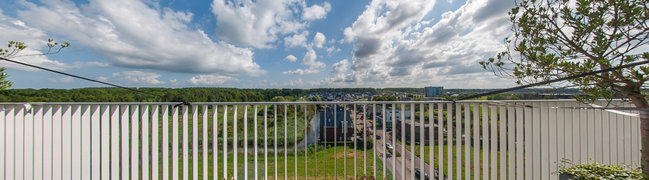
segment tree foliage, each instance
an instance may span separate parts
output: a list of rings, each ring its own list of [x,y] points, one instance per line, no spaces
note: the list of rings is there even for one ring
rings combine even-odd
[[[594,71],[608,69],[642,61],[649,61],[649,3],[645,0],[520,0],[509,13],[510,19],[513,24],[514,35],[506,40],[508,50],[499,54],[495,57],[480,63],[484,68],[494,71],[499,76],[516,78],[518,84],[523,84],[578,75]],[[640,65],[572,79],[559,86],[578,86],[587,96],[578,99],[585,102],[599,98],[611,98],[619,94],[627,98],[638,108],[649,108],[649,104],[642,92],[649,77],[649,67],[645,65]],[[640,123],[642,151],[641,164],[644,177],[649,179],[649,111],[640,111]]]
[[[48,39],[47,45],[48,49],[46,53],[34,54],[18,55],[21,51],[27,48],[24,42],[9,41],[6,49],[0,48],[0,58],[6,58],[6,59],[25,56],[42,55],[55,54],[59,52],[64,48],[68,47],[71,44],[67,42],[59,43],[52,39]],[[13,84],[12,82],[6,79],[9,76],[3,71],[7,68],[0,67],[0,90],[6,89],[12,86]]]
[[[647,49],[649,33],[649,10],[647,2],[643,0],[524,0],[518,3],[509,13],[513,27],[514,35],[506,40],[508,50],[499,54],[495,57],[480,63],[485,68],[493,71],[499,76],[516,78],[518,84],[524,84],[576,75],[597,70],[606,69],[640,61],[649,60],[649,53]],[[574,79],[563,85],[580,87],[589,97],[582,100],[590,100],[596,98],[610,98],[619,93],[631,99],[637,98],[636,106],[647,106],[646,100],[642,103],[640,92],[649,78],[649,66],[637,66]]]

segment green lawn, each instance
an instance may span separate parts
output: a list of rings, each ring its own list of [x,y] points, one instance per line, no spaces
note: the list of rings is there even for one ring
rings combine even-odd
[[[341,146],[334,148],[328,148],[325,153],[324,149],[313,154],[308,154],[306,158],[308,160],[305,166],[305,158],[303,153],[296,157],[289,155],[286,159],[288,167],[283,166],[285,158],[282,153],[278,153],[277,167],[274,164],[274,154],[268,153],[268,173],[269,179],[273,179],[275,168],[278,170],[277,175],[278,179],[283,179],[285,167],[288,173],[287,176],[290,179],[294,179],[294,163],[297,159],[297,170],[299,179],[304,178],[304,172],[307,167],[307,177],[313,177],[324,178],[326,168],[326,177],[332,178],[336,172],[339,178],[344,177],[344,164],[343,159],[345,156],[344,147]],[[354,176],[354,164],[353,151],[348,147],[347,160],[347,177],[350,178]],[[363,150],[357,150],[357,174],[359,178],[363,176]],[[237,174],[239,179],[243,179],[244,162],[244,155],[238,154]],[[367,149],[367,172],[369,176],[373,176],[372,167],[373,150]],[[264,159],[263,154],[259,154],[257,162],[258,166],[258,177],[262,178],[264,174]],[[254,178],[254,170],[253,163],[255,163],[253,155],[248,155],[248,179]],[[222,171],[223,165],[222,152],[220,152],[218,158],[218,177],[215,179],[222,179],[223,172]],[[232,179],[233,167],[233,154],[228,154],[228,177]],[[203,173],[202,152],[199,152],[198,178],[202,179]],[[383,179],[382,170],[383,163],[377,158],[377,179]],[[209,179],[212,179],[212,168],[213,166],[211,152],[208,161],[208,173]],[[190,179],[192,179],[193,168],[192,159],[189,159],[189,168],[188,170]],[[179,169],[183,169],[182,168],[182,158],[179,163]],[[388,180],[393,176],[388,171]],[[335,168],[334,161],[337,160],[337,169]],[[182,178],[182,170],[179,173],[179,177]],[[157,165],[162,168],[162,161]],[[315,165],[317,164],[317,175]],[[333,153],[336,148],[337,153]],[[326,158],[326,167],[324,162]]]

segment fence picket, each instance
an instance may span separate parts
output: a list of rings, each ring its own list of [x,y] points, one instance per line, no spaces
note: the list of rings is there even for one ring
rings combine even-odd
[[[53,146],[53,129],[54,127],[53,122],[52,105],[43,105],[43,152],[43,175],[42,179],[54,179],[53,174],[53,151],[54,153]],[[4,115],[0,115],[0,120],[3,125],[4,123],[3,119]],[[0,110],[4,108],[0,106]],[[0,160],[0,162],[4,162],[4,160]],[[1,135],[5,133],[0,133]],[[5,143],[0,143],[1,145]],[[5,163],[0,163],[1,165]],[[1,170],[5,168],[0,168]]]
[[[15,111],[15,142],[14,147],[15,151],[14,154],[15,158],[14,165],[16,169],[14,173],[15,173],[15,179],[26,179],[25,170],[25,164],[26,166],[25,159],[26,154],[25,145],[26,140],[25,137],[25,124],[26,126],[25,117],[25,109],[23,105],[17,105],[19,106],[14,106],[16,110]]]
[[[131,123],[130,130],[131,136],[130,140],[131,144],[130,148],[131,156],[130,155],[131,159],[130,161],[131,165],[131,169],[130,176],[131,174],[131,179],[139,179],[139,139],[140,128],[139,125],[139,106],[135,105],[131,105],[130,108],[130,117]]]
[[[153,105],[150,107],[151,113],[150,111],[151,123],[151,175],[151,179],[156,180],[160,179],[159,178],[159,174],[160,172],[164,172],[163,170],[159,169],[159,154],[160,150],[159,147],[160,143],[159,138],[160,140],[159,133],[158,133],[160,128],[159,125],[159,110],[160,106],[158,105]],[[168,130],[168,128],[163,126],[163,130]],[[169,114],[163,114],[165,116]]]
[[[289,111],[293,111],[293,155],[299,159],[297,152],[298,110],[304,104],[304,135],[309,134],[309,106],[314,105],[313,115],[318,116],[318,103],[273,103],[275,121],[267,122],[268,103],[199,103],[187,106],[178,106],[154,104],[100,104],[86,103],[22,105],[5,103],[0,105],[3,110],[0,120],[0,179],[185,179],[212,179],[231,178],[243,175],[242,179],[267,177],[269,168],[274,168],[274,176],[288,177],[288,171],[294,172],[292,178],[298,178],[299,170],[304,170],[305,180],[321,169],[326,169],[327,164],[308,165],[309,151],[305,143],[304,166],[298,166],[298,161],[293,159],[293,167],[288,166],[290,158],[285,158],[282,166],[278,168],[278,145],[284,145],[284,156],[288,157]],[[556,172],[561,159],[568,159],[575,163],[596,161],[607,163],[621,163],[637,167],[640,154],[638,132],[639,117],[609,111],[580,108],[563,108],[589,106],[572,101],[516,101],[501,103],[479,102],[430,102],[427,107],[420,102],[385,103],[380,113],[376,113],[376,104],[351,103],[323,104],[332,106],[335,122],[338,107],[343,109],[344,117],[348,118],[347,110],[351,111],[351,119],[344,119],[343,134],[334,134],[335,141],[350,143],[347,138],[353,132],[345,132],[349,126],[362,131],[363,139],[379,134],[368,134],[367,116],[371,116],[373,124],[382,117],[383,125],[371,124],[374,131],[383,126],[383,147],[377,146],[373,150],[372,168],[367,168],[367,147],[363,146],[362,178],[383,172],[383,180],[391,172],[393,179],[416,179],[414,168],[418,166],[433,178],[438,174],[442,178],[475,179],[558,179]],[[354,178],[359,178],[359,148],[356,142],[353,149],[341,148],[354,153],[354,162],[347,164],[346,155],[339,167],[334,156],[334,168],[342,168],[330,173],[345,178],[348,166],[354,165]],[[263,162],[259,159],[258,124],[258,105],[264,105]],[[386,158],[385,145],[390,140],[394,147],[410,150],[399,157]],[[218,166],[218,133],[221,127],[223,131],[223,165]],[[252,123],[254,150],[254,154],[248,154],[249,122]],[[268,144],[273,142],[275,167],[268,164]],[[391,137],[386,133],[389,107],[394,125]],[[426,142],[425,113],[428,108],[430,142]],[[278,106],[284,110],[284,122],[277,122]],[[275,129],[272,141],[268,142],[268,126],[272,124]],[[284,123],[284,138],[278,136],[278,124]],[[430,152],[417,155],[415,151],[425,152],[426,143],[431,147]],[[220,104],[222,108],[223,125],[218,122]],[[243,145],[237,141],[239,131],[243,131]],[[244,160],[238,168],[237,158],[242,155]],[[382,170],[377,165],[377,158],[384,162]],[[263,163],[264,168],[262,176],[257,163]],[[397,164],[396,158],[412,161]],[[431,163],[428,170],[425,160],[427,155]],[[217,168],[222,167],[223,175],[218,175]],[[243,120],[243,127],[237,127],[239,120]],[[159,152],[163,158],[159,169]],[[434,153],[435,142],[439,152]],[[238,112],[239,106],[243,106],[242,112]],[[248,106],[252,106],[252,112],[248,112]],[[169,138],[170,128],[172,132],[171,142]],[[228,128],[230,118],[233,126]],[[240,153],[238,146],[244,146]],[[229,145],[234,149],[227,151]],[[213,168],[210,174],[209,164]],[[629,106],[623,103],[618,106]],[[212,112],[211,120],[208,116]]]
[[[141,161],[141,173],[140,171],[141,176],[140,177],[145,180],[149,180],[149,157],[150,159],[149,150],[149,106],[147,105],[143,105],[140,107],[141,127]]]
[[[192,145],[192,149],[191,151],[192,153],[191,157],[192,161],[192,179],[198,179],[198,169],[199,171],[198,164],[198,130],[199,132],[198,125],[198,114],[199,114],[197,105],[193,105],[191,106],[192,110],[191,112],[192,116],[192,139],[191,143]],[[189,125],[188,123],[187,126]]]
[[[111,160],[110,173],[109,175],[112,180],[116,180],[120,179],[120,148],[119,150],[120,144],[120,138],[119,140],[120,132],[120,106],[116,105],[110,105],[110,122],[111,126],[110,131],[111,131],[110,136],[110,156]],[[56,142],[53,144],[56,145]]]
[[[506,130],[507,126],[506,113],[506,108],[502,106],[498,106],[498,116],[499,114],[498,120],[499,124],[498,128],[499,130],[498,135],[499,139],[497,143],[499,146],[498,151],[499,156],[500,156],[498,165],[499,173],[499,179],[508,179],[507,168],[507,154],[508,156],[509,152],[507,149],[507,134]]]
[[[202,145],[201,147],[203,155],[202,162],[203,167],[202,170],[203,170],[202,174],[203,179],[208,179],[208,148],[209,150],[208,143],[208,108],[207,104],[202,106],[201,115],[202,115],[201,122],[203,130],[202,139]]]
[[[87,160],[83,159],[87,162],[90,162],[91,172],[88,177],[95,179],[101,179],[101,121],[100,105],[91,105],[90,117],[90,121],[88,121],[90,129],[90,139],[88,139],[90,149],[91,157]]]
[[[179,117],[178,106],[174,106],[172,112],[172,144],[171,149],[172,153],[171,164],[172,164],[171,171],[172,177],[170,177],[174,180],[178,180],[179,176],[179,155],[180,157],[179,151],[181,147],[180,148],[179,139],[179,121]]]
[[[31,113],[33,125],[31,127],[33,127],[32,132],[32,136],[33,140],[29,143],[31,147],[26,146],[26,149],[32,149],[33,154],[31,155],[33,159],[30,163],[31,163],[33,168],[32,179],[43,179],[43,149],[44,151],[43,142],[44,137],[43,135],[44,131],[43,116],[43,105],[33,105],[32,108]],[[27,126],[30,130],[30,126]]]
[[[182,118],[182,171],[182,179],[184,180],[188,180],[189,178],[189,137],[188,133],[189,123],[188,125],[189,120],[188,115],[189,107],[187,106],[181,106],[182,108],[181,112]]]

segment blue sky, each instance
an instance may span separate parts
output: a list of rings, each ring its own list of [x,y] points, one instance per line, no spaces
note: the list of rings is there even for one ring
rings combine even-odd
[[[494,88],[514,86],[513,81],[497,78],[481,68],[478,62],[493,56],[504,49],[503,39],[511,34],[507,12],[515,2],[506,0],[421,0],[417,1],[397,0],[354,1],[342,0],[266,0],[244,1],[208,0],[107,0],[72,1],[64,0],[18,1],[0,0],[0,42],[23,41],[29,46],[22,54],[32,54],[45,51],[47,38],[71,42],[70,47],[55,55],[18,57],[17,60],[95,79],[132,87],[225,87],[250,88],[396,87],[444,86],[448,88]],[[62,88],[103,87],[101,85],[2,62],[15,88]]]

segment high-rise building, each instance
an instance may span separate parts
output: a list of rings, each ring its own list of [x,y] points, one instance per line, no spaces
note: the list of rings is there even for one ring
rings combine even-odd
[[[440,96],[444,94],[444,90],[442,86],[438,87],[429,86],[424,88],[424,93],[426,97],[433,97]]]

